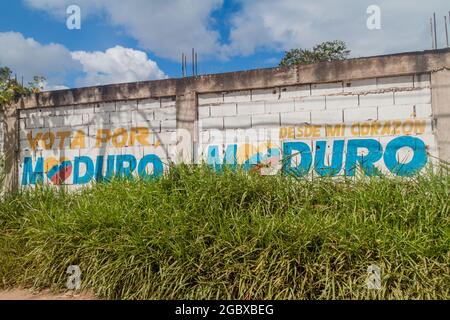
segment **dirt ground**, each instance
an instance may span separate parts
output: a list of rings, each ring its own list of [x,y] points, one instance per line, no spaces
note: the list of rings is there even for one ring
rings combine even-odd
[[[0,300],[91,300],[96,299],[94,296],[88,293],[79,293],[69,292],[58,294],[53,293],[49,290],[45,290],[37,293],[27,289],[14,289],[12,290],[0,291]]]

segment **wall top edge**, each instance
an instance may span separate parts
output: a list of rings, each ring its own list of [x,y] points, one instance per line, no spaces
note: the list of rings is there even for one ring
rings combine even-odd
[[[414,74],[427,73],[450,67],[450,48],[430,51],[410,52],[368,57],[354,58],[342,61],[325,62],[308,65],[272,68],[203,75],[195,77],[179,78],[116,84],[44,92],[24,97],[9,107],[22,109],[39,108],[118,101],[142,99],[156,97],[182,96],[190,92],[205,93],[223,92],[317,83],[322,83]]]

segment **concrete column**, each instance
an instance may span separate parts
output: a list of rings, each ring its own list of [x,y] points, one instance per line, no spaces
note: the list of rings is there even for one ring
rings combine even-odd
[[[176,116],[178,136],[177,137],[179,153],[184,153],[183,160],[186,163],[195,161],[196,153],[192,151],[196,149],[198,138],[197,118],[198,108],[198,101],[197,92],[193,91],[187,91],[184,93],[176,96],[176,106],[177,112]]]
[[[10,192],[14,192],[18,191],[18,168],[19,146],[19,119],[18,108],[14,106],[6,106],[4,112],[4,146],[5,168],[5,179],[4,181],[5,191]]]
[[[176,99],[177,113],[177,129],[187,129],[192,135],[193,141],[197,141],[197,134],[195,128],[195,123],[197,119],[198,102],[197,95],[196,91],[189,91],[182,95],[177,95]]]
[[[444,161],[450,164],[450,70],[446,69],[443,69],[439,71],[431,73],[432,101],[432,107],[434,120],[436,124],[436,136],[439,154],[439,158]]]

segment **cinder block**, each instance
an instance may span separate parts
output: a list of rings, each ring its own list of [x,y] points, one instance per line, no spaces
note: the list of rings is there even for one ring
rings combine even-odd
[[[279,127],[280,125],[280,114],[264,114],[260,115],[257,115],[251,116],[251,126],[254,127],[275,127],[273,126]]]
[[[199,94],[198,97],[198,104],[201,105],[207,105],[212,104],[223,103],[224,102],[223,93],[209,93],[205,94]]]
[[[327,95],[343,93],[343,83],[341,82],[335,82],[333,83],[329,83],[313,84],[311,87],[311,95]]]
[[[119,112],[132,111],[136,110],[138,105],[136,101],[130,100],[132,101],[120,101],[116,102],[116,111]]]
[[[428,88],[422,88],[424,89],[406,91],[396,92],[395,93],[395,104],[398,105],[406,105],[427,104],[431,103],[431,90]]]
[[[261,114],[265,113],[265,103],[263,102],[251,102],[247,103],[238,103],[237,106],[237,111],[239,115],[248,115]]]
[[[33,129],[34,128],[40,128],[44,127],[44,120],[47,118],[41,117],[33,117],[35,116],[24,119],[25,121],[25,127]]]
[[[235,116],[237,113],[237,107],[236,103],[228,103],[224,104],[216,105],[211,105],[210,107],[210,111],[211,117],[218,117],[231,116]]]
[[[383,106],[390,106],[394,104],[394,93],[392,92],[386,92],[382,93],[378,93],[362,94],[359,97],[359,103],[360,107],[371,107],[376,106],[374,107]]]
[[[242,129],[237,129],[227,136],[227,142],[229,138],[230,139],[234,140],[233,142],[241,144],[244,143],[254,144],[258,143],[258,133],[257,129],[253,128],[240,128]]]
[[[209,106],[199,106],[198,109],[198,118],[201,119],[207,118],[210,117],[210,110]]]
[[[199,144],[205,144],[209,143],[210,135],[210,131],[208,130],[203,130],[199,132]]]
[[[99,113],[112,112],[116,110],[115,106],[115,102],[109,102],[107,103],[102,103],[95,105],[94,112]]]
[[[122,148],[122,154],[125,154],[134,155],[138,161],[142,158],[144,154],[143,147],[141,146],[130,146],[126,145],[128,146]],[[135,174],[137,173],[136,171]]]
[[[280,99],[288,99],[306,97],[311,95],[311,85],[301,85],[299,86],[289,86],[281,88],[280,93]]]
[[[417,88],[429,88],[431,85],[431,77],[429,73],[425,73],[423,74],[419,74],[414,76],[414,87]]]
[[[82,115],[83,119],[83,124],[88,125],[94,125],[92,124],[98,125],[109,124],[110,122],[110,113],[108,112],[106,113],[84,114]]]
[[[100,129],[103,129],[102,126],[92,125],[88,125],[86,126],[89,137],[90,136],[96,137],[95,136],[97,135],[97,131]]]
[[[79,106],[74,106],[73,109],[73,114],[78,115],[85,114],[94,113],[94,106],[92,105],[81,105]],[[70,115],[70,113],[68,114],[63,114],[59,114],[65,116]]]
[[[161,121],[154,120],[156,121],[150,121],[145,124],[145,126],[152,130],[154,132],[161,132]],[[137,124],[140,125],[142,124]]]
[[[415,107],[415,114],[416,118],[431,118],[433,115],[432,108],[431,104],[417,104]]]
[[[348,81],[344,82],[344,92],[349,93],[356,93],[365,92],[378,89],[377,88],[377,80],[376,78],[373,78],[369,79],[365,79]]]
[[[225,144],[236,143],[237,141],[237,133],[238,131],[242,132],[246,131],[243,129],[227,129],[225,130],[220,132],[220,135],[215,135],[214,137],[211,133],[210,142],[212,144],[220,144],[218,143]]]
[[[209,138],[207,142],[207,143],[212,144],[221,144],[225,143],[226,139],[225,141],[226,133],[231,130],[209,130]]]
[[[48,128],[60,127],[65,126],[65,122],[64,120],[66,116],[51,116],[53,117],[39,118],[43,120],[44,120],[44,126]],[[27,124],[28,128],[29,126],[28,125],[28,121]],[[35,127],[36,129],[36,126]]]
[[[170,145],[175,145],[177,141],[177,137],[176,132],[164,132],[157,134],[155,137],[155,141],[159,141],[163,146]]]
[[[263,127],[255,127],[254,129],[256,130],[258,143],[265,143],[269,141],[273,142],[279,140],[279,134],[280,126],[279,124],[275,126],[272,125]],[[275,134],[272,133],[275,132]]]
[[[333,124],[342,123],[343,121],[343,111],[339,110],[327,110],[323,111],[312,111],[311,114],[311,123],[317,125]]]
[[[295,110],[295,105],[294,98],[290,100],[273,101],[267,102],[265,104],[265,111],[268,113],[281,113],[294,112]]]
[[[267,89],[255,89],[251,91],[251,100],[254,101],[274,101],[279,100],[280,96],[280,92],[279,88],[271,88]]]
[[[156,120],[172,120],[176,119],[176,107],[172,106],[173,107],[163,107],[159,109],[155,109],[154,112],[155,121]]]
[[[150,99],[140,100],[138,102],[138,110],[155,109],[157,109],[161,107],[161,103],[159,98],[148,98]]]
[[[72,106],[66,106],[62,107],[58,107],[53,109],[52,115],[57,116],[65,116],[69,115],[74,114],[74,107]],[[89,112],[86,113],[93,112],[94,108],[95,107],[91,105],[92,111],[89,107]],[[78,111],[80,112],[82,110]],[[77,113],[79,114],[81,113]]]
[[[225,141],[225,131],[223,130],[208,130],[204,131],[201,131],[200,135],[201,141],[198,142],[201,144],[223,144]]]
[[[230,103],[247,102],[251,101],[251,93],[249,90],[245,90],[243,91],[236,91],[228,92],[224,93],[224,102],[226,103]]]
[[[365,121],[377,120],[378,118],[378,111],[377,107],[369,107],[365,108],[361,108],[345,109],[344,112],[344,122],[347,124],[354,122]]]
[[[412,105],[393,105],[395,106],[379,107],[378,110],[378,119],[381,120],[400,120],[414,118],[414,106]]]
[[[176,120],[164,120],[162,121],[161,122],[161,130],[174,130],[178,127],[177,126]]]
[[[389,77],[377,78],[377,85],[378,89],[382,89],[401,88],[413,88],[414,86],[414,77],[412,76],[396,76],[394,77]]]
[[[325,96],[313,96],[311,97],[307,97],[303,98],[295,99],[295,111],[316,110],[321,110],[325,109],[326,105],[326,103]]]
[[[148,121],[140,121],[132,124],[132,126],[139,127],[145,127],[151,129],[151,131],[160,132],[161,130],[161,121],[157,120],[152,120]]]
[[[115,112],[111,112],[110,115],[110,122],[113,124],[118,125],[132,123],[133,121],[133,113],[129,111],[127,111],[121,112],[117,111]]]
[[[171,97],[161,98],[161,108],[174,107],[176,106],[176,97],[175,96]]]
[[[152,109],[145,109],[143,110],[133,111],[132,114],[132,122],[134,123],[138,123],[147,122],[155,120],[154,117],[154,113]]]
[[[49,128],[67,126],[74,126],[83,124],[83,115],[70,115],[66,116],[61,116],[49,117],[45,118],[45,126]]]
[[[303,112],[282,113],[281,116],[281,125],[284,126],[290,126],[301,125],[307,123],[311,123],[311,113],[302,111]]]
[[[226,129],[231,129],[250,128],[251,126],[251,117],[249,116],[244,116],[229,117],[225,117],[224,120],[224,125]]]
[[[359,102],[358,95],[333,95],[331,96],[326,96],[326,109],[339,109],[350,108],[354,108],[358,107]]]
[[[212,129],[223,129],[224,127],[224,119],[223,117],[219,117],[217,118],[209,118],[201,119],[199,122],[199,127],[201,130]]]
[[[36,108],[33,109],[21,110],[19,114],[19,118],[21,119],[30,118],[35,118],[52,116],[53,115],[53,111],[51,108],[45,109],[34,109]]]

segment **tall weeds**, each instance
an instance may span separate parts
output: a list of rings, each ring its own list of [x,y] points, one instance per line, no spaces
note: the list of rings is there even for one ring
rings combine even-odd
[[[264,176],[226,170],[217,174],[207,167],[177,166],[161,179],[152,181],[118,180],[103,184],[72,194],[43,187],[4,199],[0,205],[0,280],[3,287],[25,286],[43,288],[63,289],[68,276],[65,272],[69,265],[79,265],[82,272],[82,287],[92,290],[98,297],[127,299],[403,299],[450,299],[450,249],[449,206],[450,178],[447,172],[427,173],[412,179],[402,179],[378,177],[359,179],[337,179],[319,178],[308,180],[282,176]],[[367,267],[373,263],[381,267],[382,290],[368,290],[366,285]]]

